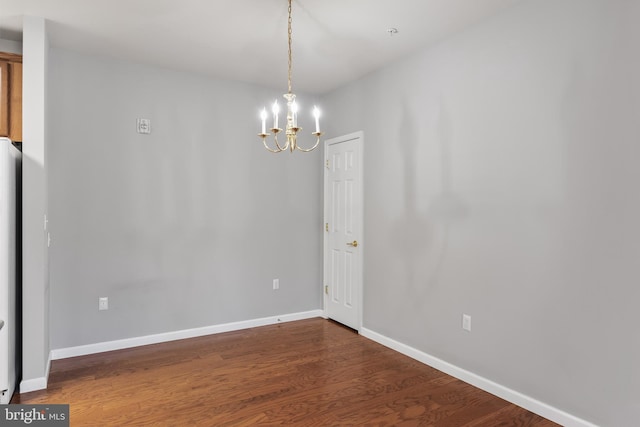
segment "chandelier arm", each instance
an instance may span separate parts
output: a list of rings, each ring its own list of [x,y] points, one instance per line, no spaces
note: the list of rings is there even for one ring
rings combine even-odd
[[[277,134],[274,134],[274,140],[276,145],[279,150],[279,152],[281,151],[285,151],[289,146],[289,141],[287,137],[287,142],[283,145],[285,146],[280,146],[277,139]]]
[[[284,150],[280,149],[273,149],[269,147],[266,141],[266,137],[264,137],[262,138],[264,147],[269,151],[273,153],[278,153]]]
[[[323,134],[321,133],[314,133],[315,136],[317,136],[317,140],[313,147],[312,147],[308,149],[301,148],[298,144],[296,147],[297,149],[303,152],[310,152],[314,150],[318,146],[320,141],[320,136]]]

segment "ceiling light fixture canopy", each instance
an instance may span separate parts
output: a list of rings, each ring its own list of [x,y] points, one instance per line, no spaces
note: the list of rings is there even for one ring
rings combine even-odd
[[[295,149],[305,152],[309,152],[315,149],[319,145],[320,137],[324,133],[319,130],[319,124],[320,110],[314,105],[313,114],[315,120],[315,131],[311,134],[317,138],[316,143],[312,147],[307,149],[300,147],[297,143],[297,134],[302,128],[298,126],[298,106],[295,99],[296,95],[292,93],[292,19],[292,0],[288,0],[288,92],[282,96],[286,99],[287,108],[285,130],[286,141],[283,146],[278,142],[277,135],[284,129],[278,128],[278,121],[280,109],[277,99],[272,106],[273,122],[273,128],[270,129],[271,133],[266,133],[266,121],[269,116],[265,107],[260,114],[262,127],[261,132],[257,135],[261,138],[265,148],[272,153],[278,153],[289,149],[292,153]],[[267,142],[267,137],[273,134],[273,139],[275,144],[275,148],[270,147]]]

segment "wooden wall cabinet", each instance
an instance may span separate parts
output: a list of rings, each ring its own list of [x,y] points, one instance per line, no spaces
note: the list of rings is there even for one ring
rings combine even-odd
[[[13,141],[18,142],[22,142],[22,56],[20,55],[0,52],[0,136],[8,137]]]

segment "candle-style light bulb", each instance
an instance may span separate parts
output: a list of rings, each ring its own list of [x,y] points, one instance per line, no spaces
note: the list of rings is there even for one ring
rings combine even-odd
[[[278,122],[279,106],[277,100],[276,100],[273,105],[272,110],[274,118],[274,128],[277,129],[278,127]]]
[[[319,123],[320,111],[317,106],[314,106],[313,113],[313,115],[315,119],[315,123],[316,133],[320,132],[319,131]]]
[[[262,134],[265,134],[266,132],[266,123],[267,115],[266,108],[263,108],[262,112],[261,112],[262,130]]]

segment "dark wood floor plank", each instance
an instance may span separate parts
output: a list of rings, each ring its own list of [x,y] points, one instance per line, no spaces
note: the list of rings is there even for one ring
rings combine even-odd
[[[414,360],[360,336],[347,328],[322,318],[300,321],[55,361],[52,365],[48,390],[15,395],[12,403],[69,403],[72,426],[101,426],[105,425],[136,426],[160,425],[169,426],[263,426],[298,425],[307,427],[352,425],[391,426],[442,426],[446,427],[519,426],[550,427],[556,424]]]

